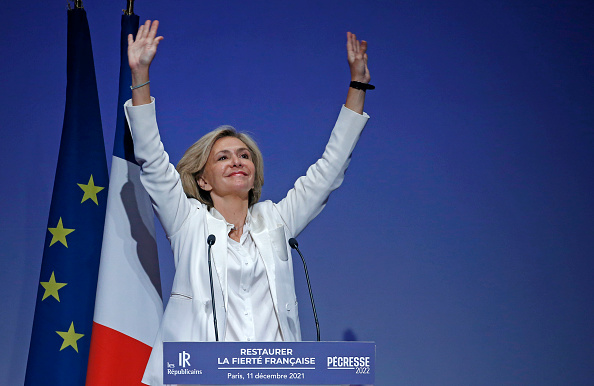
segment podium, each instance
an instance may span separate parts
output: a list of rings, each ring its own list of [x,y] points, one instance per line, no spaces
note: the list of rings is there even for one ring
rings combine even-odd
[[[373,385],[375,381],[375,342],[164,342],[163,353],[164,384],[197,385],[335,385],[344,384]]]

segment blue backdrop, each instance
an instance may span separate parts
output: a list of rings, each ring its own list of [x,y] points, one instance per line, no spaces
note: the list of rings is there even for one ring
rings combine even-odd
[[[159,19],[164,37],[150,75],[163,141],[173,161],[177,162],[186,148],[208,130],[225,123],[253,133],[265,156],[264,199],[280,200],[292,184],[321,153],[349,85],[344,38],[348,29],[369,42],[369,64],[376,91],[369,92],[365,109],[372,117],[355,151],[344,185],[331,196],[328,207],[298,239],[308,262],[323,340],[359,339],[377,341],[377,385],[590,385],[594,376],[594,262],[594,179],[594,4],[590,1],[399,1],[391,0],[359,1],[137,1],[135,11],[142,19]],[[3,4],[0,75],[0,150],[3,155],[0,228],[0,303],[2,326],[0,330],[0,379],[4,385],[23,383],[64,110],[66,83],[66,2],[33,1],[26,4],[14,1]],[[84,2],[90,23],[107,154],[111,154],[115,128],[119,62],[120,16],[125,0]],[[315,340],[315,331],[301,266],[295,265],[304,339]],[[172,263],[168,245],[161,232],[159,242],[164,294],[171,288]]]

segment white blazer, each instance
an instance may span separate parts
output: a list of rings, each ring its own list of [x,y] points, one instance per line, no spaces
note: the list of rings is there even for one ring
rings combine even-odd
[[[211,234],[216,235],[216,242],[212,248],[213,277],[218,328],[221,338],[226,330],[226,310],[228,302],[227,281],[227,229],[225,221],[213,217],[205,205],[194,199],[186,198],[180,178],[163,147],[156,122],[155,103],[153,98],[151,105],[132,106],[130,99],[125,105],[125,112],[132,134],[136,159],[141,168],[141,182],[151,197],[154,209],[171,244],[176,271],[170,297],[142,382],[151,385],[163,385],[162,345],[164,341],[215,341],[207,257],[207,237]],[[278,203],[267,201],[257,203],[250,208],[253,224],[251,235],[263,260],[269,282],[274,308],[278,318],[282,336],[285,341],[300,341],[301,337],[294,283],[292,258],[288,239],[297,236],[313,218],[317,216],[324,207],[331,192],[341,184],[354,147],[369,117],[366,113],[360,115],[343,106],[322,157],[308,169],[306,175],[298,179],[285,198]]]

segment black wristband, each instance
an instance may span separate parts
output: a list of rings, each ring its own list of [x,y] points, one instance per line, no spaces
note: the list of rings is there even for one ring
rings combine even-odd
[[[367,90],[371,90],[375,89],[375,86],[372,85],[367,83],[364,83],[356,81],[351,81],[350,83],[350,87],[353,88],[360,90],[366,91]]]

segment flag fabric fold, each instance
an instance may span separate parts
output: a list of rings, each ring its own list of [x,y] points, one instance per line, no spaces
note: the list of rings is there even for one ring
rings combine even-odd
[[[67,55],[67,87],[64,119],[45,242],[25,380],[25,385],[84,385],[91,337],[97,278],[105,215],[108,180],[107,167],[90,33],[86,13],[83,9],[68,10]]]
[[[139,17],[135,15],[123,15],[120,46],[121,56],[117,119],[110,177],[110,189],[108,198],[94,317],[92,341],[87,376],[87,385],[140,385],[141,381],[161,319],[163,310],[153,211],[149,197],[140,182],[140,168],[134,158],[133,143],[125,117],[123,104],[131,97],[131,76],[127,58],[127,37],[130,33],[135,35],[139,25]]]

